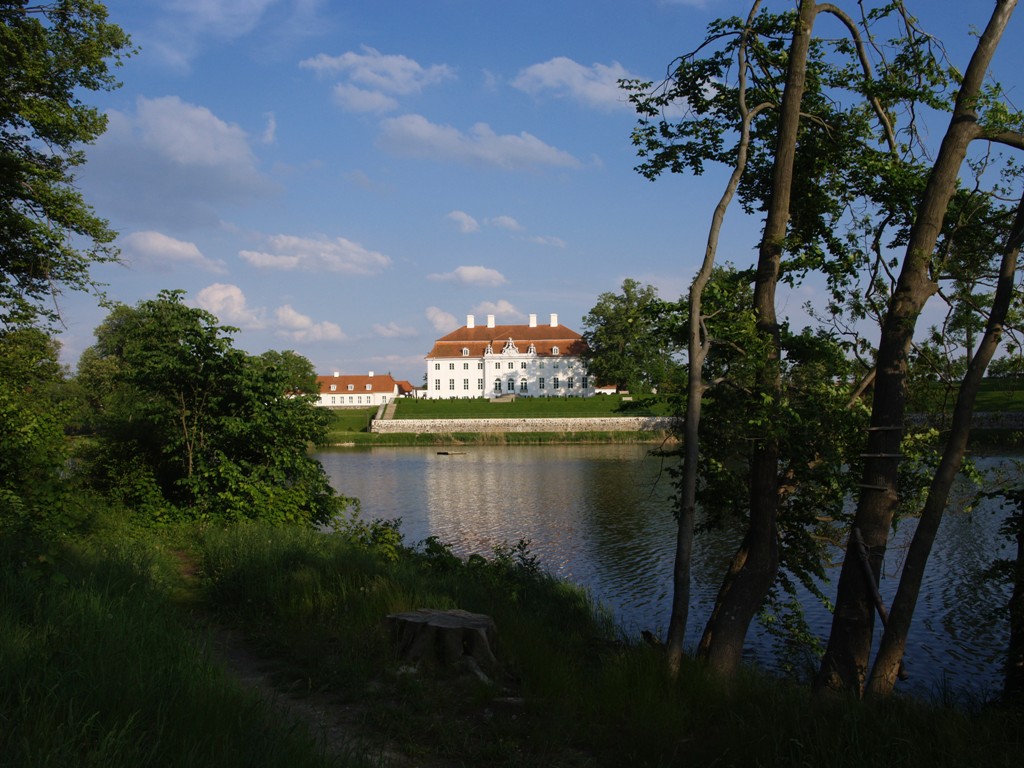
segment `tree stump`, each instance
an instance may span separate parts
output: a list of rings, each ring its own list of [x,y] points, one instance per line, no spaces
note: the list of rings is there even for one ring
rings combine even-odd
[[[491,617],[458,609],[443,610],[431,609],[419,609],[415,611],[391,614],[386,617],[401,658],[414,663],[422,662],[446,666],[471,658],[480,668],[492,670],[499,664],[492,650],[492,644],[496,637],[496,627]]]

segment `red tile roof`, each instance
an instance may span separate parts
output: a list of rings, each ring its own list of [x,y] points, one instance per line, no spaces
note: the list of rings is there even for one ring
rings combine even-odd
[[[335,392],[339,394],[350,393],[354,394],[379,393],[395,393],[399,384],[391,375],[387,374],[364,375],[316,376],[321,394],[327,394],[333,391],[329,388],[332,384],[336,386]],[[348,386],[352,385],[351,391]]]
[[[554,347],[558,347],[558,356],[579,356],[586,350],[586,344],[579,333],[561,325],[554,326],[546,325],[495,325],[494,327],[476,326],[471,328],[464,326],[438,339],[426,359],[464,357],[462,350],[469,349],[468,357],[482,357],[488,344],[492,347],[492,354],[500,354],[510,338],[521,353],[526,353],[530,345],[534,344],[537,356],[552,356]]]

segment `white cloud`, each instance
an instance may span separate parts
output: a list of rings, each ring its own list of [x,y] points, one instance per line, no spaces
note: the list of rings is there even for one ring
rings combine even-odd
[[[350,84],[341,83],[334,86],[332,91],[335,102],[341,107],[353,112],[380,113],[392,111],[397,108],[398,103],[396,99],[381,92],[366,90]]]
[[[460,232],[465,233],[471,233],[479,231],[479,224],[475,218],[464,212],[459,210],[454,210],[447,214],[447,218],[453,220],[458,224]]]
[[[558,98],[569,98],[590,107],[607,110],[628,106],[626,95],[618,86],[619,79],[638,79],[616,62],[609,65],[596,64],[586,67],[566,57],[557,57],[545,62],[533,65],[521,71],[511,84],[516,88],[535,96],[548,92]]]
[[[460,325],[453,315],[442,310],[435,306],[430,306],[425,311],[425,316],[437,333],[445,334],[457,329]]]
[[[242,168],[253,171],[255,163],[246,134],[239,126],[222,121],[207,108],[186,103],[175,95],[153,99],[139,98],[137,105],[137,128],[143,143],[177,165],[224,168]]]
[[[474,309],[474,313],[478,315],[486,315],[490,314],[507,319],[523,319],[524,315],[512,304],[504,299],[497,302],[483,302],[477,305]]]
[[[287,304],[278,308],[275,312],[275,318],[279,326],[278,335],[288,338],[295,342],[300,343],[322,341],[337,341],[345,339],[345,335],[337,324],[327,321],[318,323],[314,322],[310,317],[300,313]]]
[[[238,255],[245,261],[258,268],[285,270],[299,269],[314,272],[336,272],[353,275],[368,276],[377,274],[390,266],[392,260],[384,254],[366,249],[361,245],[341,237],[332,238],[307,238],[288,235],[273,235],[265,238],[266,251],[242,250]]]
[[[403,327],[394,322],[386,324],[373,324],[373,330],[377,335],[386,338],[413,338],[419,335],[417,329],[412,327]]]
[[[497,135],[486,123],[476,123],[468,135],[450,126],[433,124],[421,115],[411,114],[383,120],[378,145],[397,154],[494,166],[511,170],[519,170],[539,166],[578,168],[582,163],[569,153],[551,146],[525,131],[517,135]]]
[[[503,215],[488,219],[487,223],[492,226],[513,231],[518,231],[522,229],[522,225],[513,217]]]
[[[428,275],[428,279],[436,281],[455,282],[465,285],[484,286],[491,287],[504,284],[508,280],[497,270],[480,266],[460,266],[449,273],[436,273]]]
[[[540,235],[542,236],[534,236],[527,238],[528,242],[544,246],[551,246],[559,248],[566,248],[566,242],[560,237]]]
[[[386,55],[368,46],[362,46],[362,54],[350,51],[338,56],[321,54],[300,62],[300,67],[311,69],[319,73],[343,75],[349,83],[379,92],[400,95],[406,95],[421,92],[425,86],[434,85],[455,76],[453,70],[446,65],[433,65],[425,68],[414,60],[402,55]]]
[[[245,295],[239,287],[231,284],[215,283],[203,289],[197,294],[196,302],[199,307],[217,316],[220,322],[248,330],[253,330],[265,327],[264,314],[263,310],[255,310],[248,307]]]
[[[210,272],[223,274],[227,271],[223,262],[208,259],[194,243],[179,240],[155,231],[140,231],[131,233],[121,238],[122,251],[132,265],[142,265],[160,271],[168,271],[176,265],[196,267]]]
[[[277,126],[275,113],[269,111],[266,115],[266,124],[261,139],[262,143],[267,144],[273,144],[276,138],[276,132]]]
[[[244,203],[269,195],[275,188],[260,171],[246,132],[237,125],[225,122],[208,109],[171,96],[154,99],[138,98],[133,112],[108,111],[108,129],[88,151],[89,161],[81,171],[81,179],[89,184],[91,201],[97,209],[120,222],[122,227],[143,230],[173,231],[181,228],[214,227],[220,224],[220,210],[223,205]]]

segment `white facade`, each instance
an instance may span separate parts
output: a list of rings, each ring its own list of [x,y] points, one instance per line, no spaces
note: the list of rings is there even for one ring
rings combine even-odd
[[[335,371],[333,376],[317,376],[319,387],[319,399],[316,405],[326,407],[362,407],[379,406],[388,402],[400,395],[400,384],[389,375],[375,375],[372,371],[365,375],[343,375]]]
[[[474,315],[469,315],[465,326],[435,342],[434,348],[427,357],[426,397],[432,399],[493,397],[501,395],[540,397],[590,396],[594,394],[594,384],[588,373],[582,356],[585,346],[580,334],[559,324],[556,315],[552,313],[549,325],[537,325],[536,315],[530,315],[529,325],[495,325],[493,314],[488,316],[486,326],[476,326]]]

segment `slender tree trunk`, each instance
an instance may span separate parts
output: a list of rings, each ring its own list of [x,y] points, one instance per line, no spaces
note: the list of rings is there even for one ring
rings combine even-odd
[[[770,436],[759,439],[753,451],[750,474],[750,521],[743,541],[730,566],[700,644],[699,655],[711,667],[725,676],[732,676],[740,667],[742,650],[750,623],[762,605],[777,575],[779,558],[777,528],[779,451],[777,441]],[[770,339],[769,351],[762,363],[758,388],[776,398],[781,388],[780,369],[780,339],[775,303],[780,261],[789,219],[793,172],[810,39],[817,11],[814,0],[801,0],[790,49],[786,81],[781,105],[772,184],[754,287],[754,307],[759,332]]]
[[[873,695],[888,695],[893,691],[929,555],[943,515],[951,487],[962,464],[970,431],[974,405],[986,369],[999,345],[1013,293],[1015,272],[1024,225],[1024,198],[1021,199],[1001,263],[996,291],[985,331],[961,384],[954,409],[950,434],[934,477],[904,564],[898,588],[882,638],[869,681],[868,692]]]
[[[897,501],[897,469],[905,413],[907,357],[921,309],[937,288],[928,274],[931,259],[969,142],[981,134],[974,107],[994,52],[1016,4],[1016,0],[997,0],[995,10],[981,37],[963,79],[950,122],[925,189],[910,236],[904,262],[883,325],[877,356],[877,367],[871,421],[859,500],[853,525],[861,530],[869,554],[874,577],[878,578]],[[861,693],[866,680],[873,633],[874,607],[869,585],[860,570],[850,542],[841,571],[831,634],[814,687],[819,691],[826,688]]]
[[[751,120],[764,105],[748,111],[745,98],[746,82],[746,34],[738,50],[739,75],[739,110],[741,121],[737,160],[725,190],[713,214],[704,259],[691,287],[689,297],[687,406],[684,418],[683,461],[679,500],[676,550],[673,577],[673,598],[667,642],[667,662],[670,675],[676,677],[683,654],[685,633],[688,619],[698,468],[700,433],[699,429],[704,391],[703,367],[709,348],[702,312],[703,291],[712,275],[723,219],[746,166]],[[753,4],[748,19],[748,28],[760,5],[759,0]]]

